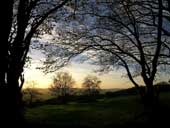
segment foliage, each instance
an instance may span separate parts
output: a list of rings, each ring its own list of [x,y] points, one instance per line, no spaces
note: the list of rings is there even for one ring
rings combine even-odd
[[[58,72],[54,78],[53,79],[53,83],[49,89],[53,95],[56,95],[64,97],[68,95],[70,95],[71,89],[75,82],[71,75],[67,72]]]
[[[38,84],[34,81],[29,81],[28,83],[28,87],[26,87],[23,91],[24,96],[27,100],[29,105],[31,105],[34,100],[35,102],[35,99],[39,96],[37,95],[41,95],[41,93],[34,87]]]
[[[85,90],[85,94],[90,95],[97,95],[99,93],[100,87],[101,82],[98,77],[90,75],[88,75],[88,76],[84,78],[84,82],[83,82],[82,86]]]
[[[72,57],[83,53],[90,58],[96,61],[95,64],[101,65],[102,69],[101,71],[114,69],[112,67],[124,68],[126,71],[129,79],[134,85],[138,89],[140,96],[147,95],[148,99],[152,100],[154,92],[153,85],[156,75],[160,72],[162,72],[163,67],[169,68],[169,55],[170,51],[169,46],[169,37],[167,33],[169,30],[169,16],[170,18],[169,4],[167,0],[148,0],[144,1],[138,0],[116,0],[107,2],[97,1],[87,1],[84,3],[81,2],[77,4],[80,5],[76,12],[75,18],[71,19],[73,21],[67,20],[61,20],[60,25],[68,26],[64,29],[56,25],[56,33],[58,34],[53,41],[54,42],[59,45],[63,45],[68,51],[72,51],[69,57]],[[147,89],[146,94],[140,91],[139,83],[137,82],[136,77],[140,77],[144,83]]]

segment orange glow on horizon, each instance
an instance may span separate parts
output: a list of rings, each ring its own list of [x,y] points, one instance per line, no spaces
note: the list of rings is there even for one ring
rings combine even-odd
[[[90,74],[95,75],[97,75],[101,81],[102,81],[101,86],[102,89],[117,88],[126,88],[133,87],[133,86],[130,81],[126,78],[122,78],[120,72],[117,71],[106,74],[100,75],[95,74],[93,71],[94,66],[90,66],[90,68],[89,69],[89,65],[81,64],[74,64],[69,66],[68,66],[60,70],[61,71],[67,71],[72,74],[72,76],[75,80],[76,82],[74,87],[77,88],[81,88],[82,83],[84,78],[88,75]],[[29,81],[27,82],[26,82],[24,87],[27,87],[30,80],[31,81],[36,81],[37,83],[36,87],[39,88],[48,88],[52,83],[52,79],[54,75],[54,73],[48,74],[43,74],[42,71],[35,69],[26,69],[25,72],[26,81]]]

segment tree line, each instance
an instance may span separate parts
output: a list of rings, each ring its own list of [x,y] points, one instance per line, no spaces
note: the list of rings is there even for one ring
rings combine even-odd
[[[50,92],[55,96],[59,96],[64,97],[71,95],[73,94],[71,93],[75,93],[71,91],[74,91],[75,85],[75,81],[71,74],[70,74],[67,72],[59,72],[54,76],[53,80],[53,84],[49,87]],[[101,82],[97,76],[89,75],[85,77],[82,84],[82,89],[84,90],[84,94],[87,95],[91,96],[95,95],[94,96],[98,94],[100,90],[100,86]]]
[[[69,96],[77,95],[76,94],[77,92],[75,91],[79,91],[79,94],[87,96],[96,96],[101,93],[100,92],[101,88],[100,87],[102,81],[96,76],[92,75],[87,75],[84,79],[82,85],[82,86],[80,89],[76,88],[76,83],[74,79],[70,73],[68,72],[57,72],[53,78],[53,82],[47,89],[51,95],[52,96],[55,98],[63,100],[70,97]],[[42,95],[41,92],[39,92],[38,88],[36,88],[37,83],[34,81],[30,81],[27,83],[27,87],[23,89],[23,93],[25,98],[25,102],[30,105],[38,99],[38,96]]]

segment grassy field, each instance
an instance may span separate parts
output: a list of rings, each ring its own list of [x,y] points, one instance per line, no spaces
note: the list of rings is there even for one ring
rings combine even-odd
[[[160,96],[160,98],[161,104],[165,107],[156,113],[156,115],[153,115],[154,117],[149,116],[151,112],[147,112],[137,96],[122,96],[110,98],[101,98],[96,101],[92,102],[76,103],[78,102],[69,102],[66,104],[50,104],[46,103],[42,105],[29,108],[26,109],[25,117],[29,128],[64,128],[68,127],[85,128],[118,128],[120,127],[125,128],[129,127],[134,128],[140,128],[148,126],[150,123],[150,125],[157,124],[154,126],[158,126],[157,123],[160,122],[164,121],[162,125],[166,124],[169,120],[169,118],[170,114],[168,110],[170,109],[170,95],[169,93],[165,93]]]

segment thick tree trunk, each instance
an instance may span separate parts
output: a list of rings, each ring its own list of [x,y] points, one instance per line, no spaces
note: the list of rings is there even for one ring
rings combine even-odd
[[[146,105],[153,105],[154,103],[155,96],[154,95],[154,90],[153,85],[149,85],[146,87],[145,98],[144,100],[146,101],[144,101]]]
[[[145,81],[146,86],[145,93],[144,98],[143,96],[143,101],[145,106],[152,107],[152,108],[157,106],[159,102],[158,103],[159,97],[158,91],[160,90],[156,90],[156,89],[153,84],[153,81],[151,80],[147,80],[149,81]]]
[[[1,128],[10,126],[22,128],[24,126],[22,126],[24,122],[23,121],[23,106],[21,89],[19,88],[19,84],[16,72],[10,73],[12,72],[7,72],[10,74],[7,74],[8,78],[7,76],[6,84],[0,86],[1,108],[2,106],[1,113],[1,117],[3,117],[0,121],[1,121],[0,125],[2,125]]]
[[[15,93],[13,89],[8,86],[4,86],[6,87],[1,88],[3,87],[0,88],[1,105],[1,121],[0,125],[1,125],[0,127],[17,126],[18,126],[18,127],[22,125],[23,118],[21,117],[23,117],[22,113],[23,115],[22,109],[23,111],[22,100],[22,95],[20,91],[16,91]]]

